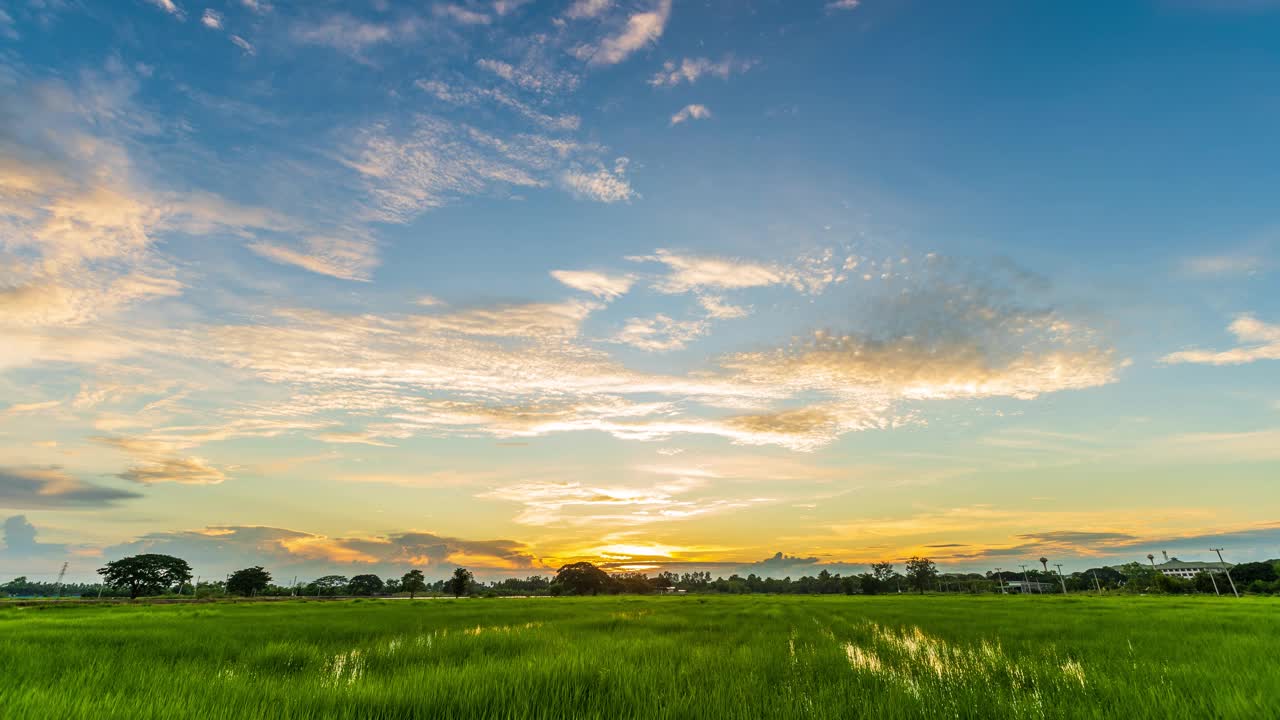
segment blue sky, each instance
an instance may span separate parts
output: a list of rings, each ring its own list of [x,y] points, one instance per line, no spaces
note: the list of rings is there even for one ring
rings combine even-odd
[[[0,516],[11,518],[0,573],[39,575],[57,558],[87,577],[103,559],[145,548],[195,556],[210,575],[259,561],[286,573],[424,566],[439,575],[461,562],[491,574],[544,572],[574,558],[633,568],[748,565],[781,551],[801,568],[933,554],[944,568],[987,567],[1018,553],[1050,555],[1074,566],[1123,561],[1165,548],[1196,558],[1219,540],[1241,556],[1280,556],[1274,485],[1280,446],[1277,142],[1280,4],[1186,0],[1053,6],[1019,3],[458,0],[454,3],[10,0],[0,12]]]

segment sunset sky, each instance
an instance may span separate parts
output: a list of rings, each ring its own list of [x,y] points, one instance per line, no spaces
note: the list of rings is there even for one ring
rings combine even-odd
[[[1018,566],[1044,554],[1072,569],[1144,559],[1148,551],[1206,560],[1213,545],[1239,561],[1280,555],[1280,3],[1257,0],[1156,0],[1112,3],[928,2],[921,0],[363,0],[289,3],[282,0],[4,0],[0,14],[0,582],[11,576],[90,578],[105,560],[144,551],[182,555],[205,578],[259,563],[283,578],[421,569],[435,579],[464,564],[481,577],[544,574],[578,558],[622,568],[801,574],[928,554],[944,571]]]

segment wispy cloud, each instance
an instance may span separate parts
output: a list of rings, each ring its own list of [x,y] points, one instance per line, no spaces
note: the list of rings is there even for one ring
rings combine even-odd
[[[171,0],[145,0],[150,4],[179,19],[185,19],[185,14],[179,6]]]
[[[694,120],[709,119],[712,115],[711,111],[704,105],[696,104],[690,104],[682,108],[671,116],[670,125],[674,126],[690,120]]]
[[[575,0],[566,11],[565,16],[571,19],[582,19],[598,17],[613,6],[613,0]]]
[[[169,483],[206,485],[221,483],[228,478],[222,470],[211,465],[203,458],[192,456],[183,456],[176,453],[174,448],[165,443],[135,437],[98,437],[97,441],[102,444],[123,451],[137,462],[118,475],[122,479],[144,484]]]
[[[594,169],[575,167],[564,171],[561,176],[561,183],[576,196],[605,203],[625,202],[637,197],[626,175],[628,163],[626,158],[619,158],[612,169],[598,163]]]
[[[621,63],[637,51],[656,42],[663,35],[672,7],[672,0],[657,0],[650,10],[633,14],[629,16],[625,25],[618,33],[607,36],[594,45],[581,45],[574,50],[575,56],[594,65],[612,65]]]
[[[138,493],[92,484],[75,478],[59,466],[37,467],[0,467],[0,507],[19,509],[48,509],[86,507],[102,507],[121,501],[141,497]]]
[[[201,18],[201,23],[206,27],[213,29],[222,29],[223,25],[221,12],[211,9],[205,9]]]
[[[1246,276],[1255,275],[1265,269],[1266,265],[1265,261],[1260,257],[1246,255],[1214,255],[1188,258],[1182,261],[1182,266],[1185,272],[1195,275],[1208,276]]]
[[[1241,314],[1232,321],[1228,329],[1242,346],[1224,351],[1200,350],[1186,350],[1167,354],[1162,361],[1169,364],[1193,363],[1222,366],[1248,364],[1260,360],[1271,360],[1280,359],[1280,325],[1269,324],[1259,320],[1251,314]]]
[[[648,318],[632,318],[627,320],[623,328],[613,337],[613,341],[647,351],[658,352],[683,349],[689,342],[705,334],[708,330],[707,322],[699,320],[675,320],[664,314],[659,314]]]
[[[551,272],[552,277],[568,287],[588,293],[604,299],[614,299],[628,293],[634,282],[634,277],[623,275],[610,275],[602,272],[586,271],[555,270]]]
[[[862,0],[832,0],[825,5],[828,10],[852,10],[860,6]]]
[[[348,280],[369,281],[372,270],[378,265],[376,249],[372,241],[366,238],[340,238],[325,236],[312,236],[305,238],[302,250],[266,241],[253,243],[248,246],[254,252],[275,262],[297,266],[315,273]]]
[[[433,6],[433,12],[436,16],[447,18],[463,25],[488,25],[493,21],[492,17],[484,13],[474,11],[457,4],[445,3]]]
[[[665,61],[662,70],[650,77],[649,84],[658,87],[673,87],[683,83],[693,84],[705,76],[727,79],[733,72],[742,73],[748,71],[755,63],[749,60],[737,60],[729,56],[719,61],[713,61],[705,57],[685,58],[679,62],[673,61]]]

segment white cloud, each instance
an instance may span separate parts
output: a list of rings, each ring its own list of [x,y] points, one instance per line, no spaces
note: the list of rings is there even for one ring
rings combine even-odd
[[[709,318],[718,319],[736,319],[746,317],[752,312],[747,308],[726,303],[722,297],[711,295],[699,295],[699,302],[707,313]]]
[[[699,58],[686,58],[679,62],[671,61],[664,62],[663,69],[651,77],[649,83],[656,87],[672,87],[684,82],[692,84],[705,75],[726,79],[734,72],[744,73],[755,64],[751,61],[736,61],[731,56],[716,62],[704,57]]]
[[[205,9],[201,18],[201,23],[206,27],[213,29],[222,29],[223,25],[222,20],[222,16],[218,11],[211,9]]]
[[[691,341],[705,334],[708,329],[707,323],[701,320],[685,321],[677,321],[663,314],[658,314],[650,318],[630,318],[622,329],[613,337],[612,341],[652,352],[659,352],[683,349]]]
[[[600,164],[593,170],[574,168],[564,171],[561,176],[561,183],[577,196],[606,203],[627,201],[637,196],[625,175],[627,163],[625,158],[620,158],[612,170]]]
[[[633,256],[626,259],[636,262],[658,262],[668,266],[668,274],[654,284],[654,289],[664,293],[677,294],[704,288],[723,289],[736,289],[768,286],[785,282],[785,274],[783,270],[775,266],[737,259],[705,256],[680,255],[665,249],[658,249],[653,256]]]
[[[456,4],[438,4],[433,7],[433,11],[437,16],[446,17],[464,25],[486,25],[492,23],[492,18],[485,14],[473,11]]]
[[[1182,264],[1184,271],[1194,275],[1215,276],[1256,275],[1265,268],[1266,264],[1262,258],[1253,256],[1241,255],[1220,255],[1218,256],[1203,256],[1184,259]]]
[[[1162,361],[1170,364],[1189,363],[1221,366],[1246,364],[1261,360],[1271,360],[1280,359],[1280,325],[1270,324],[1258,320],[1251,314],[1240,314],[1230,325],[1228,329],[1243,346],[1224,351],[1189,350],[1172,353],[1165,356]]]
[[[359,60],[363,60],[363,53],[372,47],[415,35],[418,25],[412,21],[405,21],[395,25],[383,23],[367,22],[345,13],[337,13],[317,22],[295,25],[291,34],[294,40],[300,44],[326,46],[343,52]]]
[[[368,281],[372,270],[379,265],[375,246],[370,240],[361,238],[340,238],[316,235],[305,238],[303,250],[265,241],[253,243],[248,246],[254,252],[275,262],[297,266],[316,273],[349,280]]]
[[[185,15],[181,8],[174,3],[173,0],[146,0],[151,4],[164,11],[180,19],[184,18]]]
[[[575,90],[580,82],[580,78],[575,74],[551,68],[539,67],[535,65],[524,65],[517,67],[505,61],[487,58],[482,58],[476,62],[477,67],[525,90],[551,95]]]
[[[713,115],[706,106],[699,104],[689,104],[684,107],[671,116],[670,123],[673,126],[691,120],[709,119]]]
[[[240,0],[242,6],[256,13],[263,13],[269,11],[272,7],[267,3],[261,2],[261,0]]]
[[[851,10],[857,8],[861,4],[861,0],[832,0],[825,5],[828,10]]]
[[[415,84],[421,89],[443,101],[462,106],[474,105],[484,99],[508,108],[530,120],[550,130],[565,131],[574,131],[578,129],[581,121],[579,117],[571,114],[551,115],[541,111],[499,89],[491,88],[456,88],[437,80],[419,80]]]
[[[629,17],[625,26],[619,33],[606,37],[597,46],[581,46],[575,50],[574,55],[595,65],[614,65],[622,62],[635,52],[657,41],[662,35],[670,15],[672,4],[671,0],[658,0],[651,10],[633,14]]]
[[[592,294],[598,297],[611,300],[626,294],[634,283],[634,279],[629,276],[608,275],[604,273],[592,271],[578,271],[556,270],[551,272],[552,277],[568,287]]]
[[[232,43],[239,47],[247,54],[251,55],[255,53],[253,46],[246,40],[238,35],[233,34],[228,37]]]
[[[600,16],[613,5],[613,0],[574,0],[573,4],[566,11],[565,16],[571,19],[582,19],[598,17]]]

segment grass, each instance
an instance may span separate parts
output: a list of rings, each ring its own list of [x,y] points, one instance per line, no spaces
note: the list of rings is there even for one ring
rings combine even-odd
[[[1071,718],[1269,717],[1280,711],[1280,603],[1268,599],[984,597],[711,596],[695,597],[308,602],[143,606],[0,607],[0,716],[18,718],[561,718],[750,718],[947,717]]]

